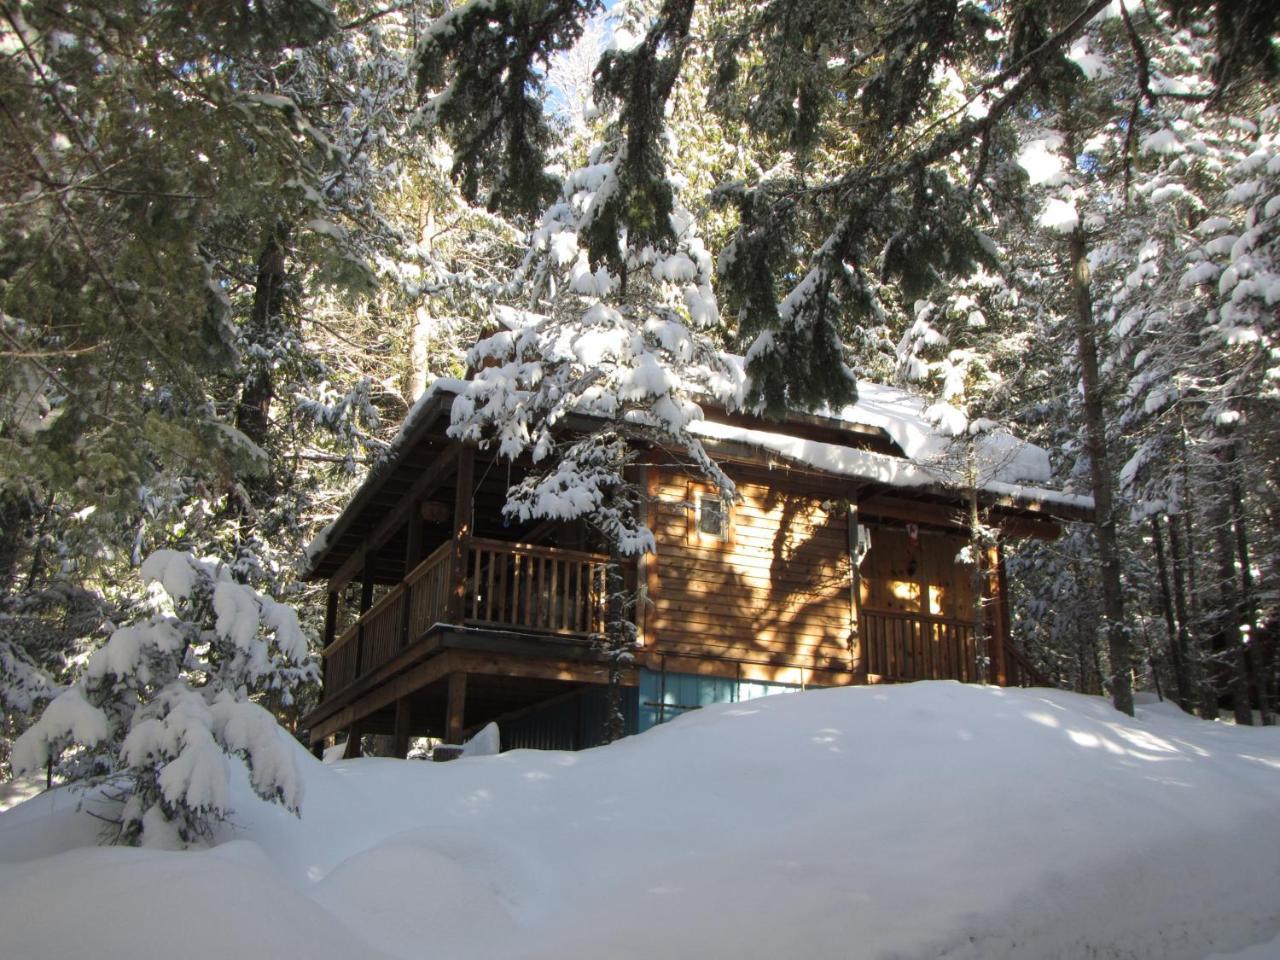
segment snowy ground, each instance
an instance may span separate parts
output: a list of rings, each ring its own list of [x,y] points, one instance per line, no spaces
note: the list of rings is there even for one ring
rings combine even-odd
[[[17,805],[43,792],[45,788],[46,781],[44,776],[26,776],[0,782],[0,812]]]
[[[302,819],[254,799],[241,783],[238,821],[213,850],[191,853],[94,848],[97,823],[60,790],[0,814],[0,957],[309,957],[571,958],[796,957],[999,960],[1003,958],[1280,958],[1280,731],[1204,723],[1163,705],[1146,705],[1131,722],[1099,700],[1069,694],[931,683],[897,687],[816,691],[706,709],[611,747],[575,754],[523,751],[440,764],[372,759],[321,765],[299,751],[306,787]]]

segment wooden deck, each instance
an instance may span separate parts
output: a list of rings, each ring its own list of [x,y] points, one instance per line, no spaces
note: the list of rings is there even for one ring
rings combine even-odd
[[[606,555],[564,549],[475,538],[443,543],[321,652],[324,660],[324,701],[340,698],[352,686],[394,660],[405,649],[419,642],[436,625],[489,628],[586,642],[604,632]]]

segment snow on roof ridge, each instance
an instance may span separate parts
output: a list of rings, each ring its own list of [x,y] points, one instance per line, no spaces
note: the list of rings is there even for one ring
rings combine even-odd
[[[690,431],[703,438],[741,443],[775,453],[789,460],[829,473],[877,482],[897,487],[957,486],[956,478],[938,465],[856,448],[798,437],[788,434],[746,428],[705,420],[689,424]],[[1060,506],[1091,510],[1094,504],[1091,497],[1063,492],[979,475],[978,488],[984,492]]]
[[[785,433],[738,428],[705,420],[689,425],[692,432],[710,439],[735,440],[756,446],[825,471],[902,486],[956,485],[943,463],[954,439],[929,420],[925,399],[900,387],[858,380],[858,400],[836,411],[828,407],[796,412],[828,417],[844,422],[881,429],[904,454],[903,459],[841,445],[805,440]],[[986,492],[1092,510],[1093,498],[1024,484],[1019,481],[1048,482],[1051,478],[1049,459],[1043,448],[1017,438],[1009,431],[982,433],[975,440],[980,489]],[[389,457],[399,450],[432,400],[443,394],[464,392],[468,380],[441,376],[430,382],[409,410],[402,425],[386,452]],[[716,399],[744,410],[750,382],[742,356],[726,353],[721,355],[736,376]],[[310,568],[329,545],[330,536],[346,509],[320,531],[304,551],[305,564]]]
[[[938,465],[951,454],[955,431],[944,430],[945,411],[942,404],[926,405],[926,399],[904,388],[861,380],[857,380],[857,401],[836,410],[824,407],[802,412],[882,430],[909,460],[921,465]],[[975,439],[979,471],[988,473],[992,481],[1015,483],[1019,481],[1050,482],[1052,475],[1048,454],[1043,449],[1002,430],[980,434]],[[737,372],[739,381],[734,401],[743,408],[750,384],[743,357],[723,353],[724,360]]]

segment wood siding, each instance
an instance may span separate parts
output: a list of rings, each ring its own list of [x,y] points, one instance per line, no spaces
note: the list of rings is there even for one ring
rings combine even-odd
[[[740,501],[730,511],[731,536],[722,540],[698,531],[697,499],[714,490],[672,470],[650,469],[650,518],[658,544],[657,556],[651,560],[647,579],[650,603],[645,620],[646,651],[664,655],[717,658],[820,670],[851,670],[852,603],[847,520],[843,511],[824,512],[817,498],[750,483],[739,484]]]
[[[913,540],[902,524],[863,519],[871,530],[871,549],[859,569],[857,611],[854,604],[847,517],[843,509],[822,510],[820,497],[749,482],[739,482],[740,501],[731,508],[730,535],[721,539],[698,530],[698,497],[712,493],[708,486],[672,470],[654,467],[649,470],[650,518],[658,543],[657,556],[648,561],[649,604],[644,615],[644,661],[657,669],[656,659],[720,661],[730,673],[753,663],[799,670],[813,682],[851,682],[860,665],[877,679],[974,678],[973,567],[956,561],[967,540],[963,534],[921,529]],[[861,617],[866,663],[856,663],[855,625]]]

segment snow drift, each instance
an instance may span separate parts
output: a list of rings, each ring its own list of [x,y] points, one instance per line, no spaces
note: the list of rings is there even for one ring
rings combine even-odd
[[[1280,931],[1280,731],[1204,723],[1154,703],[1130,721],[1099,700],[1065,693],[930,683],[806,692],[708,708],[618,744],[578,754],[522,751],[439,764],[373,759],[322,765],[299,752],[307,796],[300,819],[255,798],[242,775],[222,844],[209,851],[180,853],[90,848],[96,825],[64,791],[37,797],[0,816],[0,947],[6,956],[228,956],[537,958],[676,956],[914,958],[1201,958],[1271,941]]]

